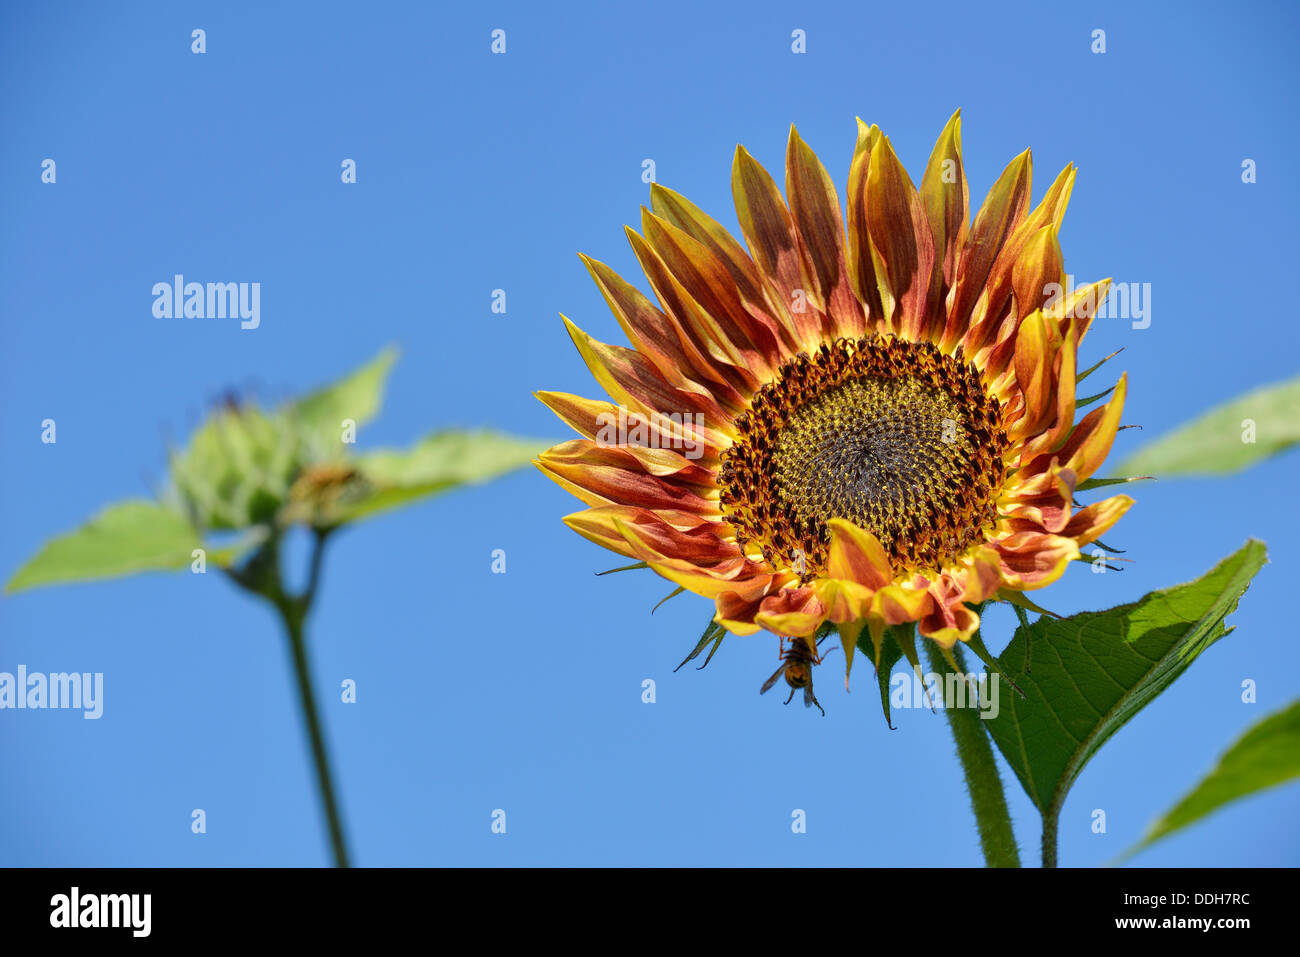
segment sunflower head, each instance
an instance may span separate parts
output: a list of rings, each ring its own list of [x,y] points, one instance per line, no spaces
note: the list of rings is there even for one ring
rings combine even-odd
[[[199,529],[234,530],[272,522],[286,499],[292,481],[303,461],[302,441],[294,424],[287,416],[263,412],[254,405],[230,397],[212,412],[193,437],[188,447],[171,458],[171,479],[185,511]]]
[[[744,245],[682,196],[654,184],[640,232],[627,233],[656,298],[654,303],[599,261],[583,258],[632,347],[599,343],[565,320],[579,352],[610,400],[544,391],[539,397],[582,436],[541,454],[537,466],[589,506],[565,520],[576,532],[715,602],[715,621],[733,633],[809,637],[830,622],[845,636],[911,622],[945,649],[975,633],[982,603],[1045,587],[1124,514],[1133,501],[1122,494],[1079,508],[1074,497],[1106,457],[1119,424],[1126,388],[1121,376],[1108,402],[1076,421],[1076,353],[1109,283],[1101,281],[1063,296],[1064,268],[1057,236],[1076,172],[1068,165],[1033,207],[1029,151],[1011,160],[971,222],[957,114],[942,132],[917,190],[878,128],[860,123],[844,207],[824,167],[792,128],[786,158],[786,194],[742,147],[734,156],[732,186]]]

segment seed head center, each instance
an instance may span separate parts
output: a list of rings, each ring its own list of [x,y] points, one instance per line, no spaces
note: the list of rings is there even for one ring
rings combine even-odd
[[[927,344],[874,335],[860,340],[842,339],[790,360],[753,398],[750,409],[737,423],[739,438],[723,455],[721,477],[722,505],[742,544],[754,541],[771,563],[797,570],[806,581],[824,570],[831,518],[844,518],[876,534],[897,569],[936,569],[979,540],[994,516],[993,502],[1004,478],[1003,454],[1008,444],[996,399],[987,395],[976,368]]]

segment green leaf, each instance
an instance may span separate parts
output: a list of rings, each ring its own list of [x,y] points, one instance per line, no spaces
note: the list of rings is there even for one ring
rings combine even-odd
[[[893,730],[889,697],[891,676],[894,666],[903,656],[903,650],[895,635],[900,630],[905,632],[915,626],[909,624],[885,627],[882,635],[880,660],[876,669],[876,678],[878,683],[883,713],[889,728]],[[863,628],[858,637],[857,644],[858,649],[870,662],[876,659],[869,628]]]
[[[1299,377],[1289,381],[1263,387],[1213,409],[1198,418],[1149,444],[1118,466],[1117,474],[1166,476],[1227,474],[1241,470],[1300,442],[1300,381]]]
[[[358,456],[352,464],[365,480],[366,491],[356,500],[342,505],[338,521],[349,522],[460,486],[484,482],[527,464],[553,442],[546,440],[522,439],[491,431],[469,431],[449,430],[430,435],[408,450],[379,450]]]
[[[202,546],[198,536],[184,516],[174,510],[144,500],[133,500],[110,506],[74,532],[52,539],[14,575],[5,588],[6,593],[49,584],[110,578],[143,571],[177,569],[191,563],[193,550]]]
[[[397,350],[390,346],[369,362],[334,384],[315,391],[291,403],[286,411],[298,424],[304,435],[310,438],[317,452],[341,454],[342,420],[351,419],[359,426],[373,419],[380,409],[387,377],[397,358]]]
[[[629,565],[618,567],[595,573],[597,577],[629,570],[634,570],[645,569],[650,567],[647,562],[642,561]]]
[[[1002,694],[1000,713],[986,723],[997,745],[1044,818],[1045,837],[1055,834],[1056,820],[1070,786],[1096,750],[1142,708],[1175,680],[1204,650],[1230,631],[1223,623],[1266,560],[1265,545],[1253,539],[1198,580],[1146,595],[1136,603],[1062,619],[1040,618],[1026,629],[1021,627],[998,661],[1026,696]],[[1027,637],[1033,641],[1032,673],[1024,670]]]
[[[1234,800],[1281,784],[1300,776],[1300,699],[1284,709],[1262,719],[1245,732],[1220,758],[1217,764],[1203,780],[1177,804],[1149,826],[1141,841],[1123,856],[1128,857],[1158,840],[1201,819]]]
[[[1077,485],[1076,492],[1082,492],[1104,487],[1120,484],[1126,484],[1139,481],[1152,480],[1153,476],[1131,476],[1133,477],[1110,478],[1090,478]]]
[[[674,670],[675,673],[700,654],[706,646],[712,642],[713,646],[705,661],[697,670],[703,669],[710,662],[723,640],[728,634],[727,630],[721,625],[710,619],[702,636],[688,655]]]

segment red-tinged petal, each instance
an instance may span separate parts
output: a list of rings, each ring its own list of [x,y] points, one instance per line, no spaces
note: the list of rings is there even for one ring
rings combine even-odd
[[[716,611],[714,620],[735,634],[752,634],[761,629],[754,621],[763,601],[770,596],[778,593],[788,585],[797,585],[797,576],[787,572],[758,575],[745,582],[739,591],[723,591],[715,597]]]
[[[1043,229],[1051,229],[1055,238],[1075,177],[1075,169],[1068,165],[1057,178],[1042,201],[1010,235],[991,268],[985,287],[972,312],[971,327],[963,342],[967,354],[974,354],[996,340],[997,331],[1005,326],[1005,317],[1012,312],[1012,296],[1017,290],[1014,283],[1015,270],[1028,246]],[[1035,303],[1041,304],[1047,297],[1039,290],[1028,297]],[[1036,306],[1025,303],[1016,310],[1020,316],[1028,314]],[[1043,285],[1060,280],[1060,269],[1056,275],[1043,281]],[[1055,255],[1059,261],[1059,248]]]
[[[993,546],[999,554],[1002,578],[1006,586],[1016,590],[1031,590],[1043,587],[1057,580],[1064,572],[1069,563],[1079,556],[1079,547],[1073,539],[1048,533],[1025,532],[1017,534]]]
[[[1064,443],[1073,428],[1076,405],[1076,378],[1077,368],[1074,339],[1068,327],[1055,360],[1055,393],[1054,412],[1049,416],[1045,416],[1041,432],[1026,441],[1020,456],[1020,462],[1027,462],[1042,453],[1054,451]],[[1048,319],[1053,328],[1059,329],[1054,320]]]
[[[582,260],[596,282],[616,319],[633,346],[650,359],[668,382],[687,391],[706,392],[706,387],[688,377],[694,373],[701,382],[716,378],[711,365],[690,342],[672,317],[661,312],[638,290],[603,263],[580,254]],[[710,375],[700,375],[701,370],[708,370]]]
[[[566,393],[542,391],[534,394],[564,421],[584,437],[602,444],[617,444],[628,449],[651,475],[674,474],[682,469],[682,459],[708,469],[716,464],[720,450],[730,444],[729,437],[694,420],[673,420],[662,417],[645,417],[605,400],[592,400]],[[611,426],[619,440],[608,442]]]
[[[1059,369],[1059,355],[1063,341],[1058,325],[1037,310],[1022,321],[1015,342],[1014,365],[1018,387],[1024,399],[1024,406],[1019,420],[1012,424],[1008,432],[1013,441],[1022,441],[1027,437],[1038,434],[1053,419],[1055,410],[1055,391]]]
[[[990,377],[997,377],[1010,363],[1017,347],[1015,341],[1020,319],[1038,310],[1051,298],[1055,288],[1063,281],[1063,259],[1054,227],[1047,225],[1032,235],[1012,267],[1011,278],[1013,298],[1007,302],[1006,314],[993,333],[983,359],[983,366]]]
[[[926,606],[928,592],[925,587],[895,583],[878,590],[872,597],[872,614],[888,625],[900,624],[917,620]]]
[[[715,491],[715,469],[697,464],[670,449],[648,449],[599,440],[575,439],[558,444],[543,452],[539,457],[544,464],[562,470],[587,466],[625,469],[663,479],[676,487]],[[661,454],[654,469],[649,469],[635,453],[652,451]]]
[[[932,324],[927,330],[928,335],[936,337],[943,332],[944,308],[948,294],[955,281],[960,254],[966,242],[969,228],[969,192],[961,152],[961,123],[959,109],[951,118],[935,144],[921,183],[920,194],[931,228],[935,253],[934,279],[929,300]]]
[[[567,318],[562,316],[571,336],[583,359],[597,381],[613,399],[646,416],[678,414],[704,415],[704,424],[716,429],[730,427],[732,415],[726,412],[709,397],[675,388],[663,377],[649,360],[635,351],[602,343],[587,335]]]
[[[807,290],[818,306],[832,321],[822,330],[830,337],[858,338],[865,333],[865,314],[850,285],[844,251],[844,226],[837,193],[830,177],[818,159],[792,126],[788,143],[786,180],[791,212],[799,241],[800,257]]]
[[[674,538],[679,535],[688,543],[682,548],[697,558],[704,566],[735,576],[734,564],[745,561],[737,546],[724,540],[726,526],[708,518],[681,512],[655,512],[631,506],[605,506],[590,508],[564,517],[565,523],[595,543],[627,555],[633,554],[617,524],[652,527],[656,538],[662,538],[666,548],[675,548]],[[665,558],[670,556],[658,553],[656,557]]]
[[[646,238],[627,227],[626,233],[633,250],[665,312],[671,319],[680,336],[683,348],[699,378],[722,385],[714,390],[721,398],[735,394],[740,405],[752,394],[759,380],[754,370],[763,371],[767,365],[753,351],[734,341],[719,322],[694,300],[691,294],[674,275],[668,265]]]
[[[1064,280],[1064,261],[1055,227],[1049,224],[1031,235],[1012,268],[1012,287],[1015,298],[1017,314],[1022,316],[1043,308],[1051,297],[1050,283],[1061,284]]]
[[[893,579],[893,570],[887,554],[876,536],[847,520],[836,518],[828,523],[831,538],[827,562],[827,577],[857,582],[873,590],[883,587]]]
[[[865,618],[869,610],[873,593],[870,588],[857,582],[840,579],[824,579],[816,579],[812,584],[826,611],[827,619],[837,623],[852,622]]]
[[[866,211],[866,191],[871,155],[882,135],[876,126],[867,127],[859,118],[858,123],[858,139],[850,171],[847,193],[847,230],[846,263],[851,285],[866,311],[867,329],[877,331],[887,331],[887,321],[880,295],[875,264],[868,235]]]
[[[963,602],[977,604],[991,598],[1002,586],[999,555],[994,548],[987,546],[980,546],[962,559],[959,564],[964,587],[960,597]]]
[[[958,641],[966,642],[978,628],[980,623],[979,615],[965,606],[957,596],[946,594],[936,594],[937,589],[931,589],[932,601],[927,612],[923,615],[918,623],[918,633],[933,640],[942,647],[951,649]]]
[[[1066,296],[1064,286],[1057,292],[1052,301],[1044,310],[1046,314],[1059,320],[1062,330],[1070,329],[1076,346],[1081,342],[1108,293],[1111,280],[1107,278],[1098,282],[1074,288]]]
[[[685,531],[662,521],[656,513],[643,509],[633,509],[629,515],[628,507],[610,508],[606,515],[592,517],[592,521],[607,521],[632,547],[634,555],[644,560],[688,563],[695,570],[719,572],[729,578],[735,577],[738,569],[737,561],[743,557],[735,543],[723,540],[728,531],[723,523],[713,522]]]
[[[1107,532],[1134,504],[1134,500],[1127,495],[1117,495],[1090,505],[1078,511],[1060,533],[1074,539],[1080,547],[1089,544]]]
[[[1053,459],[1052,464],[1046,471],[1021,485],[999,503],[1002,514],[1011,517],[1033,522],[1042,529],[1054,533],[1061,533],[1071,515],[1073,496],[1077,483],[1077,477],[1072,470],[1061,466]]]
[[[1012,160],[994,185],[977,215],[960,258],[955,281],[948,305],[948,314],[941,347],[947,351],[963,340],[969,331],[972,311],[984,288],[994,263],[1008,237],[1024,219],[1028,207],[1031,181],[1031,153],[1027,150]]]
[[[713,620],[733,634],[742,636],[755,634],[762,629],[753,621],[763,596],[755,599],[744,599],[733,592],[723,592],[715,598],[716,612]]]
[[[744,361],[755,364],[755,369],[769,371],[786,355],[773,329],[757,319],[745,306],[732,275],[708,246],[666,220],[643,208],[643,226],[645,237],[692,300],[704,313],[703,319],[690,310],[685,318],[709,323],[700,331],[722,336],[743,354]]]
[[[542,453],[536,462],[539,469],[591,506],[627,505],[650,509],[678,509],[714,519],[721,514],[716,495],[708,497],[712,474],[699,468],[697,474],[680,473],[669,480],[647,474],[631,454],[619,448],[603,448],[587,440],[573,440]]]
[[[651,184],[651,204],[655,214],[682,230],[709,248],[731,274],[741,298],[752,315],[782,339],[783,350],[790,355],[797,351],[796,342],[785,326],[772,315],[758,268],[745,250],[728,231],[683,196],[658,184]]]
[[[743,148],[738,145],[732,170],[732,189],[739,222],[753,259],[759,269],[768,297],[768,305],[786,327],[801,350],[815,345],[821,337],[821,321],[815,308],[808,308],[799,259],[798,245],[792,218],[771,175]],[[802,306],[802,312],[791,307]]]
[[[724,593],[733,593],[744,599],[755,599],[771,590],[772,573],[744,560],[729,560],[714,568],[703,569],[686,560],[655,558],[639,543],[630,540],[634,556],[644,561],[656,573],[696,594],[715,600]]]
[[[1031,229],[1035,230],[1049,224],[1059,233],[1077,175],[1077,168],[1070,162],[1061,172],[1028,219]]]
[[[777,594],[764,599],[755,618],[756,623],[776,634],[797,637],[811,636],[826,619],[826,609],[809,585],[799,588],[788,588]]]
[[[883,137],[870,156],[865,195],[867,233],[877,268],[876,275],[889,329],[918,342],[926,328],[929,305],[928,300],[935,257],[933,234],[919,195],[895,154],[887,137]]]
[[[1127,378],[1126,372],[1120,378],[1109,402],[1103,407],[1094,410],[1081,420],[1057,454],[1077,475],[1081,482],[1092,476],[1104,461],[1108,454],[1118,429],[1126,396]]]

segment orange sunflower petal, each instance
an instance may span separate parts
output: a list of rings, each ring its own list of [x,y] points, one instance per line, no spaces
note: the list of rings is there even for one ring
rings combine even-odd
[[[945,351],[953,348],[969,333],[972,309],[983,291],[991,269],[1007,238],[1024,219],[1028,207],[1031,181],[1030,153],[1027,149],[1010,163],[993,186],[976,216],[958,264],[956,278],[949,302],[948,315],[941,344]]]
[[[922,179],[920,194],[931,228],[935,253],[934,282],[931,289],[931,326],[925,331],[927,336],[938,337],[943,331],[944,305],[955,281],[959,260],[969,232],[969,192],[961,152],[961,125],[959,109],[953,114],[936,143]]]
[[[786,327],[800,350],[819,340],[821,324],[817,311],[806,307],[797,239],[792,218],[770,174],[742,147],[738,146],[733,164],[732,187],[739,222],[753,259],[759,267],[768,296],[768,303],[776,316]],[[795,305],[804,306],[800,311],[795,311]]]
[[[799,242],[800,260],[809,296],[829,319],[824,332],[833,337],[842,336],[856,338],[864,334],[866,320],[861,304],[851,289],[844,251],[844,226],[837,193],[831,179],[818,159],[792,126],[787,149],[787,192]]]
[[[895,154],[887,137],[882,137],[870,156],[864,200],[867,234],[876,268],[876,276],[887,329],[914,341],[920,341],[928,316],[928,301],[935,258],[933,233],[920,197]]]

